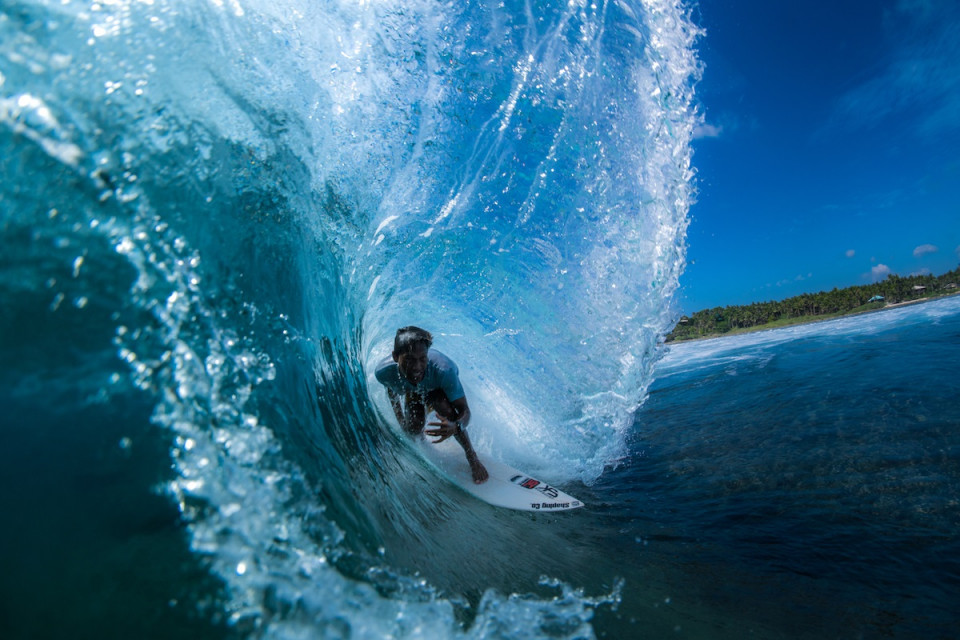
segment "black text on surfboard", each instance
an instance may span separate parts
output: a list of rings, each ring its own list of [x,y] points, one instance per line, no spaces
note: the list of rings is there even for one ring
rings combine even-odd
[[[531,503],[531,508],[535,510],[548,509],[566,509],[579,507],[581,503],[575,500],[571,502],[553,503],[542,502],[544,503]]]

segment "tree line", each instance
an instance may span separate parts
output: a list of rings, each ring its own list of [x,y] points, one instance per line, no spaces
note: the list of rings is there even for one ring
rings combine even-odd
[[[780,301],[762,302],[739,306],[716,307],[699,311],[689,316],[684,316],[670,334],[666,338],[666,342],[702,337],[720,335],[736,329],[746,329],[785,320],[837,315],[880,308],[884,305],[943,295],[957,291],[957,284],[960,280],[960,267],[939,276],[919,275],[902,277],[892,274],[881,282],[816,293],[803,294]]]

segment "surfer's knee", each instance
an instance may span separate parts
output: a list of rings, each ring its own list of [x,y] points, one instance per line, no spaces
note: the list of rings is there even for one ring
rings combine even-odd
[[[412,434],[417,434],[421,432],[425,425],[425,421],[426,413],[424,405],[420,399],[412,396],[412,394],[407,396],[406,409],[406,418],[404,426],[405,430]]]
[[[450,402],[443,390],[438,389],[429,393],[426,399],[430,407],[440,416],[449,420],[453,420],[457,418],[457,411]]]
[[[409,433],[415,435],[420,433],[424,429],[425,423],[425,418],[422,406],[419,411],[409,411],[403,428]]]

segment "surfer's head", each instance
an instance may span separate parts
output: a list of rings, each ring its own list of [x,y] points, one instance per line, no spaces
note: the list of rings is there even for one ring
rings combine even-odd
[[[393,359],[397,362],[401,375],[412,384],[418,384],[424,377],[428,361],[427,351],[432,344],[432,337],[430,333],[423,329],[413,326],[408,326],[398,330],[396,334],[393,354]]]

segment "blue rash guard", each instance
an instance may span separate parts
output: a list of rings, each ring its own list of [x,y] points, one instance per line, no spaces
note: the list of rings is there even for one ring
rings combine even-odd
[[[437,389],[442,389],[449,401],[453,402],[465,396],[463,389],[458,376],[458,369],[455,363],[439,351],[428,349],[428,362],[424,377],[418,385],[414,385],[401,376],[398,364],[389,356],[382,361],[376,369],[375,376],[378,381],[392,391],[402,397],[411,392],[415,392],[424,397],[429,393]]]

